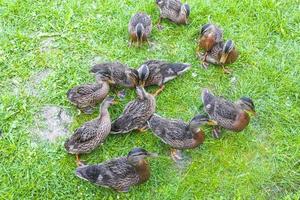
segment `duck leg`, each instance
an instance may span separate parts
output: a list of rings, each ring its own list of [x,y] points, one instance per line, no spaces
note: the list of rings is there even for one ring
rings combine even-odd
[[[132,47],[133,43],[133,40],[130,36],[129,47]]]
[[[165,87],[165,85],[161,85],[159,89],[154,92],[156,93],[153,93],[153,96],[157,96],[162,92]]]
[[[199,54],[200,50],[200,47],[198,43],[196,50],[196,54]]]
[[[205,62],[207,57],[208,53],[206,50],[203,56],[202,61]]]
[[[208,55],[208,52],[206,51],[203,56],[202,59],[202,66],[204,69],[208,69],[209,64],[206,60]]]
[[[223,72],[226,74],[231,74],[231,70],[230,70],[223,65],[222,66]]]
[[[204,69],[208,69],[209,63],[203,61],[201,65]]]
[[[160,15],[157,25],[157,28],[160,30],[164,29],[163,28],[161,24],[162,18]]]
[[[197,44],[196,53],[197,55],[200,54],[200,48],[201,50],[200,45],[200,40],[198,40]]]
[[[221,136],[221,127],[219,126],[217,126],[213,129],[212,134],[212,135],[215,139],[219,139]]]
[[[140,133],[146,132],[148,128],[148,126],[144,126],[144,127],[137,129]]]
[[[78,167],[84,165],[84,164],[80,159],[80,155],[78,154],[76,154],[76,164]]]
[[[208,54],[207,50],[204,54],[200,52],[197,52],[197,56],[202,62],[201,66],[205,69],[207,69],[209,65],[210,64],[206,61]]]
[[[147,37],[146,39],[145,39],[149,47],[151,47],[151,45]]]

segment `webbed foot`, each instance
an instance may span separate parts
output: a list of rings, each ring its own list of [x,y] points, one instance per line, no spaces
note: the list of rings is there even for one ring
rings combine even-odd
[[[80,155],[78,154],[76,154],[76,163],[77,167],[85,165],[84,160],[80,160]]]
[[[216,139],[219,139],[221,136],[221,128],[217,127],[218,128],[214,128],[212,132],[212,136]]]
[[[231,70],[223,66],[222,65],[223,72],[226,74],[231,74],[233,72]]]
[[[203,60],[201,66],[205,69],[207,70],[209,65],[210,64],[204,61]]]

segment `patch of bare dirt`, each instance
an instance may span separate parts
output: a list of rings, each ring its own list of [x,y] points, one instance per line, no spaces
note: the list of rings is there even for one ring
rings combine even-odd
[[[45,140],[50,142],[54,142],[58,137],[63,136],[67,134],[69,134],[69,132],[68,128],[72,121],[72,117],[69,113],[68,111],[63,108],[56,106],[52,105],[48,105],[44,107],[43,107],[38,114],[35,120],[35,126],[33,129],[34,134],[41,140]]]

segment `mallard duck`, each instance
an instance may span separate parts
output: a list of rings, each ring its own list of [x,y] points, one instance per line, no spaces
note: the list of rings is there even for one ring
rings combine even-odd
[[[235,132],[239,132],[243,130],[249,124],[251,115],[255,115],[255,107],[253,102],[250,98],[246,97],[241,97],[238,101],[234,103],[227,100],[221,97],[216,96],[207,89],[204,89],[202,93],[202,99],[204,106],[204,110],[215,123],[216,127],[213,131],[213,135],[216,139],[220,137],[220,131],[221,127]]]
[[[143,81],[139,81],[143,86],[158,85],[160,88],[155,92],[155,96],[159,94],[164,88],[164,84],[169,81],[173,79],[187,71],[189,69],[190,69],[191,65],[187,63],[170,63],[162,61],[156,60],[149,60],[142,64],[140,68],[138,69],[139,75],[141,70],[145,67],[145,64],[149,69],[149,71],[148,78]],[[139,79],[142,80],[144,79]]]
[[[205,51],[204,57],[206,57],[208,51],[210,51],[215,44],[221,42],[223,37],[223,31],[217,26],[213,24],[206,24],[202,26],[200,33],[200,38],[198,43],[197,52],[201,51],[200,50],[200,48],[204,49]]]
[[[146,182],[150,177],[150,168],[148,162],[144,159],[147,157],[155,157],[158,155],[155,153],[150,153],[145,150],[141,148],[134,148],[128,153],[127,157],[121,157],[117,158],[95,165],[87,165],[78,167],[75,172],[78,177],[85,180],[93,183],[99,186],[105,187],[112,188],[120,192],[128,192],[131,186],[137,185]]]
[[[134,69],[132,69],[126,65],[123,64],[119,62],[109,62],[105,63],[102,63],[94,65],[90,71],[92,73],[95,75],[97,80],[103,80],[101,79],[106,78],[108,79],[110,84],[113,85],[119,85],[128,88],[133,88],[137,85],[138,75],[137,71]]]
[[[201,144],[202,144],[205,138],[205,135],[203,131],[200,127],[203,125],[211,123],[210,119],[204,115],[198,115],[193,118],[188,124],[181,120],[172,120],[164,118],[156,114],[155,114],[148,120],[148,125],[154,134],[156,136],[162,140],[166,144],[170,145],[172,149],[171,152],[171,156],[175,162],[182,159],[181,152],[180,150],[185,149],[190,149],[195,148]]]
[[[123,112],[112,124],[111,133],[114,134],[125,133],[129,132],[133,130],[138,130],[141,132],[145,131],[147,128],[147,121],[155,111],[156,103],[155,96],[145,91],[144,87],[140,86],[137,86],[136,89],[137,95],[137,99],[134,100],[129,102],[125,108]],[[147,79],[149,74],[149,69],[146,65],[139,73],[139,77],[140,77],[142,81]]]
[[[108,135],[111,129],[111,122],[110,115],[108,111],[109,106],[115,103],[114,98],[112,97],[107,97],[102,103],[100,107],[100,113],[98,118],[94,119],[83,124],[80,128],[76,129],[73,135],[66,141],[64,145],[66,150],[71,154],[76,154],[76,160],[78,166],[80,162],[79,154],[83,154],[88,153],[95,149],[101,142],[103,142]]]
[[[226,65],[227,65],[232,63],[236,61],[238,57],[238,53],[236,49],[235,48],[234,42],[231,40],[227,40],[225,43],[223,42],[216,43],[209,52],[205,55],[198,54],[199,58],[203,61],[203,67],[206,68],[208,67],[208,63],[210,63],[216,65],[221,65],[225,73],[230,73],[230,71],[223,66]]]
[[[144,13],[136,13],[131,19],[128,25],[128,30],[130,37],[130,44],[131,46],[133,42],[137,42],[138,43],[138,47],[144,41],[146,41],[149,45],[148,37],[149,37],[152,30],[152,24],[150,16]]]
[[[158,5],[160,11],[160,15],[158,24],[158,28],[162,28],[160,24],[162,20],[162,19],[166,18],[178,24],[187,24],[188,22],[188,18],[190,14],[190,8],[188,4],[183,4],[179,1],[181,0],[156,0],[156,4]]]
[[[156,102],[155,101],[155,97],[151,94],[147,93],[143,87],[137,86],[136,89],[136,93],[137,91],[138,98],[128,103],[123,112],[112,124],[112,126],[111,130],[112,134],[125,133],[129,132],[133,130],[138,130],[141,132],[145,131],[147,128],[147,121],[155,111]]]
[[[82,111],[87,114],[91,114],[93,112],[93,108],[104,99],[107,95],[109,91],[109,86],[108,82],[104,81],[100,81],[96,84],[85,84],[78,86],[75,87],[71,89],[67,92],[67,97],[71,103],[75,105]]]

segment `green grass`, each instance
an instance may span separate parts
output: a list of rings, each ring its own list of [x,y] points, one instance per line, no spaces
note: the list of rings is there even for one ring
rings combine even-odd
[[[0,127],[3,131],[3,136],[0,140],[0,199],[89,199],[95,197],[99,199],[193,199],[232,199],[298,199],[300,195],[300,144],[299,112],[300,70],[299,60],[300,50],[300,23],[299,1],[255,0],[251,1],[209,0],[188,0],[191,8],[190,24],[186,26],[178,26],[166,21],[163,24],[164,28],[161,32],[154,28],[151,38],[154,47],[128,48],[127,24],[131,16],[140,10],[150,14],[154,23],[158,20],[158,11],[153,0],[132,0],[116,1],[112,0],[92,1],[34,1],[1,0],[0,8]],[[149,132],[142,134],[128,134],[124,136],[112,136],[107,139],[105,144],[90,154],[82,157],[89,163],[99,163],[108,159],[126,154],[133,146],[141,146],[150,151],[158,152],[162,157],[150,160],[152,173],[151,179],[145,184],[133,188],[129,193],[120,194],[108,189],[97,187],[74,176],[75,158],[65,152],[63,145],[66,136],[53,143],[44,142],[34,143],[32,128],[35,116],[41,107],[47,104],[59,105],[69,109],[74,117],[70,131],[96,116],[77,115],[77,110],[66,100],[66,91],[75,85],[95,81],[89,72],[93,58],[98,56],[104,61],[118,60],[136,68],[147,59],[161,59],[174,62],[187,62],[192,64],[192,69],[183,76],[167,84],[165,90],[157,99],[157,113],[170,118],[181,118],[187,121],[196,114],[202,112],[202,103],[199,98],[201,89],[205,87],[211,88],[215,93],[234,100],[242,96],[253,97],[258,115],[243,132],[236,134],[226,131],[221,140],[212,139],[210,129],[206,129],[207,138],[204,145],[194,150],[186,151],[193,161],[184,172],[179,172],[168,156],[170,149]],[[240,53],[239,60],[230,67],[233,71],[233,75],[224,75],[219,67],[211,67],[206,71],[201,68],[195,56],[196,43],[199,27],[209,21],[218,24],[224,29],[224,37],[233,39]],[[54,72],[42,82],[39,89],[43,91],[40,96],[34,97],[27,94],[25,86],[29,78],[36,73],[47,68]],[[109,109],[113,118],[118,116],[127,102],[135,96],[133,91],[128,91],[127,101]],[[41,51],[41,44],[51,36],[53,40],[52,48],[48,51]],[[17,95],[14,91],[16,80],[19,86]]]

